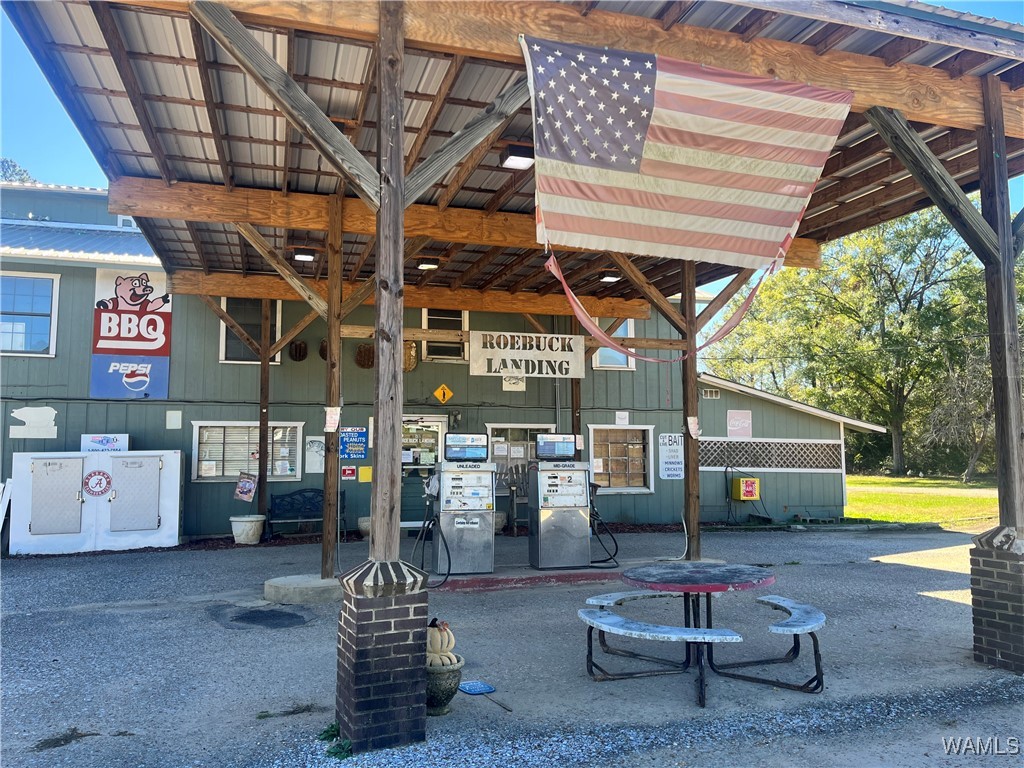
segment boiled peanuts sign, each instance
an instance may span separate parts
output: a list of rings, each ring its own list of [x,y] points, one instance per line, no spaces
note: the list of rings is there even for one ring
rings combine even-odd
[[[469,346],[470,375],[560,378],[584,378],[584,336],[471,331]]]

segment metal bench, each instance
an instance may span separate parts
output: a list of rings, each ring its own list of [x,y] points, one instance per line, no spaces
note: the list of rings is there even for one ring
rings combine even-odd
[[[826,618],[823,612],[810,605],[800,603],[774,594],[757,598],[757,602],[767,605],[776,610],[786,611],[788,618],[773,624],[769,628],[770,633],[791,635],[793,639],[791,648],[783,657],[723,664],[716,664],[710,651],[707,662],[715,672],[724,676],[809,693],[817,693],[822,691],[824,686],[819,642],[816,632],[825,625]],[[815,667],[815,674],[803,683],[792,683],[771,679],[725,671],[739,668],[781,663],[789,663],[796,660],[800,652],[800,637],[803,633],[809,635],[812,642]]]
[[[322,489],[301,489],[290,493],[272,495],[266,523],[266,534],[268,539],[273,537],[273,525],[280,524],[323,523],[324,494]],[[345,490],[340,493],[338,512],[338,533],[345,531]]]

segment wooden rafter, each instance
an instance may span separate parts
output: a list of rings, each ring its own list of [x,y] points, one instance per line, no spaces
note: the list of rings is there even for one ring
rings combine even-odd
[[[257,342],[209,295],[199,294],[198,297],[225,325],[244,344],[259,358],[261,351],[260,344]]]
[[[323,317],[327,319],[327,304],[320,293],[315,289],[275,250],[271,246],[256,229],[250,224],[240,222],[236,224],[237,229],[246,239],[280,275],[296,293]]]
[[[909,39],[909,38],[898,37],[893,39],[874,51],[872,55],[883,59],[886,65],[890,67],[894,66],[922,48],[926,47],[929,43],[925,41]]]
[[[510,296],[503,295],[499,303],[493,293],[465,288],[454,290],[444,287],[430,286],[422,288],[405,286],[405,305],[410,308],[430,308],[507,313],[568,316],[573,313],[563,296],[539,296],[527,293]],[[204,275],[198,270],[177,271],[168,276],[168,292],[177,295],[211,295],[238,298],[267,298],[291,301],[301,300],[294,287],[277,275],[252,274],[245,278],[233,273],[219,272]],[[589,296],[581,296],[580,300],[593,316],[644,319],[650,318],[650,306],[646,301],[615,299],[599,300]],[[326,285],[322,281],[308,284],[321,297],[326,296]]]
[[[197,0],[189,4],[189,11],[218,43],[233,56],[246,72],[261,88],[268,97],[317,149],[329,165],[348,179],[356,192],[373,211],[379,209],[379,174],[348,140],[337,131],[323,112],[252,36],[225,6],[205,0]]]
[[[698,332],[704,328],[723,307],[730,301],[755,273],[753,269],[744,269],[737,274],[699,314],[696,319],[696,328]]]
[[[202,239],[195,223],[190,221],[186,221],[186,227],[195,250],[197,254],[202,270],[204,274],[209,274],[210,270]]]
[[[857,29],[840,25],[831,24],[827,26],[828,32],[821,40],[814,45],[814,51],[816,55],[821,56],[831,51],[858,32]]]
[[[780,17],[780,13],[774,11],[762,10],[755,10],[750,13],[737,25],[731,30],[734,34],[739,34],[745,42],[749,42],[757,37],[769,26]]]
[[[634,264],[625,255],[611,251],[608,256],[615,264],[623,275],[636,289],[662,316],[668,323],[680,333],[683,338],[687,338],[688,331],[686,322],[668,300]]]
[[[444,211],[486,156],[516,113],[530,99],[527,79],[524,75],[512,83],[486,108],[428,158],[420,164],[410,177],[410,188],[407,194],[407,204],[411,204],[432,184],[441,180],[448,171],[458,163],[459,167],[454,176],[447,184],[437,203],[438,210]]]
[[[445,99],[457,79],[465,60],[463,56],[453,55],[449,61],[448,67],[421,125],[408,151],[405,166],[406,173],[410,172],[415,166],[426,142],[438,119],[445,104]]]
[[[535,317],[529,313],[522,313],[522,315],[530,326],[539,333],[546,334],[550,331]]]
[[[525,265],[535,258],[538,252],[536,249],[531,249],[515,257],[510,261],[500,266],[502,267],[491,276],[480,284],[479,289],[484,291],[489,290],[495,286],[508,278]]]
[[[302,318],[298,321],[270,347],[269,356],[272,358],[278,354],[295,338],[316,319],[320,318],[320,314],[313,308]]]
[[[493,194],[484,207],[485,211],[489,214],[495,213],[503,206],[526,184],[534,178],[534,167],[528,169],[514,170],[504,184]]]
[[[327,196],[294,192],[285,197],[275,190],[237,189],[229,193],[220,186],[182,182],[169,187],[153,180],[125,177],[110,184],[107,208],[113,213],[169,219],[232,223],[240,220],[267,227],[327,231]],[[434,240],[510,248],[538,248],[534,215],[502,212],[489,216],[482,210],[453,208],[441,212],[434,206],[414,205],[405,210],[405,237],[426,236]],[[373,235],[376,227],[375,213],[361,201],[353,199],[346,203],[344,213],[344,232],[359,235]],[[817,242],[798,238],[792,243],[786,262],[791,266],[816,268],[820,263],[820,251]],[[552,246],[555,250],[568,251],[568,247]]]
[[[166,184],[172,184],[176,179],[167,159],[164,149],[147,112],[140,85],[131,62],[127,55],[127,50],[116,21],[110,4],[94,0],[90,5],[100,30],[113,58],[113,62],[134,110],[137,119],[160,175]]]
[[[965,29],[958,26],[954,20],[933,20],[858,4],[806,2],[789,2],[781,6],[787,14],[824,22],[841,24],[854,29],[885,33],[999,56],[1024,58],[1024,44],[1005,37],[974,29]],[[769,10],[779,10],[780,6],[777,0],[729,0],[734,5]]]
[[[505,249],[500,246],[495,246],[477,257],[468,267],[453,278],[449,284],[449,288],[453,289],[459,289],[468,281],[472,280],[491,264],[495,259],[503,253]]]
[[[464,249],[464,244],[458,243],[454,243],[448,247],[445,251],[439,258],[439,267],[435,270],[425,270],[416,283],[417,287],[424,287],[433,279],[439,276],[438,273],[442,272],[451,259],[452,259]],[[407,261],[411,257],[407,255]]]
[[[606,334],[610,336],[613,336],[615,332],[627,322],[627,318],[615,318],[609,325],[609,326],[603,329]],[[589,346],[586,350],[585,355],[585,359],[589,360],[603,348],[602,346]]]
[[[206,106],[205,111],[211,127],[213,142],[224,185],[229,191],[234,185],[233,175],[230,169],[228,159],[228,144],[221,126],[217,108],[218,101],[215,96],[212,79],[209,59],[206,53],[205,42],[201,26],[193,19],[189,17],[189,24],[203,97]],[[288,156],[287,142],[284,156]]]
[[[973,129],[983,124],[979,78],[964,78],[957,89],[948,89],[948,75],[926,66],[903,64],[888,68],[882,60],[868,55],[831,51],[825,67],[804,44],[762,39],[746,43],[730,32],[679,25],[663,31],[661,21],[596,10],[585,18],[564,4],[522,1],[464,3],[457,0],[439,0],[429,3],[412,3],[407,9],[406,46],[431,52],[468,55],[491,61],[522,64],[522,55],[516,36],[507,31],[513,28],[524,34],[543,36],[556,28],[563,42],[636,49],[758,75],[854,91],[853,109],[858,112],[877,105],[901,110],[910,120]],[[374,40],[377,31],[376,2],[346,2],[344,14],[336,12],[334,4],[298,4],[277,0],[254,4],[246,0],[224,0],[248,23],[285,30],[291,28],[357,40]],[[1003,89],[1004,108],[1009,135],[1024,135],[1024,106]],[[131,5],[187,13],[188,4],[171,0],[135,0]],[[973,50],[984,35],[970,34],[965,41],[945,39],[943,43]],[[996,54],[1014,58],[1015,43],[999,36]],[[832,10],[836,3],[807,3]],[[770,10],[778,10],[767,0],[758,4]],[[903,28],[897,34],[914,37]]]
[[[660,16],[659,21],[663,30],[669,30],[677,24],[682,22],[691,9],[697,4],[697,0],[675,0],[668,4]]]

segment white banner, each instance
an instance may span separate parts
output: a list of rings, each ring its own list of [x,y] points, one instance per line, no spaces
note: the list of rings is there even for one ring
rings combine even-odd
[[[584,378],[585,365],[583,336],[471,331],[469,346],[470,375],[559,378]]]

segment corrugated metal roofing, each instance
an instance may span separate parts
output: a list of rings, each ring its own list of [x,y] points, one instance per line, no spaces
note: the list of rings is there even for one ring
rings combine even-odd
[[[0,226],[0,252],[11,255],[26,251],[45,253],[49,252],[87,255],[91,257],[102,255],[140,257],[153,257],[155,253],[143,234],[136,232],[125,232],[87,228],[51,227],[4,221]]]

